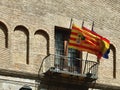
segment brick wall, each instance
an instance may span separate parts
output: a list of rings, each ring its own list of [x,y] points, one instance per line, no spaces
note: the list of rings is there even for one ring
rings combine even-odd
[[[119,33],[120,25],[119,26],[120,18],[120,1],[118,0],[112,1],[114,0],[59,0],[7,0],[1,0],[0,3],[0,22],[1,20],[0,27],[0,43],[1,41],[0,48],[1,53],[0,60],[0,68],[26,72],[33,73],[38,73],[39,66],[41,63],[42,58],[43,58],[49,53],[54,53],[54,27],[57,26],[68,28],[69,28],[71,18],[73,18],[74,22],[75,23],[81,26],[82,21],[84,18],[85,22],[85,26],[91,29],[92,24],[93,20],[95,22],[94,31],[95,31],[101,35],[109,39],[116,49],[116,79],[113,79],[113,54],[111,51],[109,60],[102,59],[99,68],[99,79],[96,81],[99,83],[106,84],[115,85],[119,86],[120,84],[119,76],[120,72],[120,68],[119,63],[120,65],[119,54],[120,54],[119,50],[120,44],[119,45],[120,37]],[[6,41],[4,32],[8,32],[8,40]],[[89,58],[91,58],[91,57],[95,59],[95,57],[90,55]],[[20,27],[20,30],[16,30],[19,29],[16,27]],[[40,32],[44,33],[42,34],[38,33]],[[8,47],[5,46],[8,44]],[[29,60],[29,64],[27,64],[28,62]]]

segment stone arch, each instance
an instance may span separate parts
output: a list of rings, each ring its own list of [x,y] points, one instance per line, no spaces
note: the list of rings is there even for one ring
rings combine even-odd
[[[41,44],[43,43],[43,45],[40,46],[43,46],[40,48],[41,49],[42,47],[44,47],[44,49],[43,50],[45,50],[45,48],[46,48],[46,53],[48,55],[49,54],[49,36],[48,33],[43,30],[40,29],[40,30],[37,30],[34,34],[36,36],[36,35],[42,36],[40,37],[41,38],[43,37],[46,40],[46,45],[45,45],[45,41],[41,39],[39,42],[41,41]],[[44,41],[42,42],[42,41]],[[47,48],[46,48],[47,47]]]
[[[8,29],[6,25],[2,22],[0,20],[0,30],[1,28],[0,33],[0,39],[1,45],[0,43],[0,48],[8,48]]]
[[[113,53],[113,78],[116,78],[116,49],[114,45],[112,44],[110,44],[110,48]]]
[[[18,53],[17,57],[21,56],[20,59],[25,59],[21,61],[24,61],[22,62],[23,63],[23,62],[27,64],[29,64],[29,32],[28,29],[25,26],[19,25],[15,27],[14,32],[16,32],[16,34],[15,34],[15,43],[16,43],[16,46],[15,47],[16,47],[16,50],[18,50],[16,52]],[[17,47],[16,46],[17,46]],[[18,60],[19,61],[19,60]]]

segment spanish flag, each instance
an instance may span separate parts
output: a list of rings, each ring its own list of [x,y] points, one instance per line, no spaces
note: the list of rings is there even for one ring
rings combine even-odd
[[[109,48],[110,44],[109,40],[108,40],[105,38],[94,32],[90,30],[85,27],[81,28],[73,24],[70,37],[68,46],[69,48],[73,48],[78,50],[81,51],[85,51],[92,54],[95,54],[98,58],[99,59],[104,55]]]

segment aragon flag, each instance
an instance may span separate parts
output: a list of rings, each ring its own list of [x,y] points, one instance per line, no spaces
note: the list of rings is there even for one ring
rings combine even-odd
[[[90,30],[85,27],[81,28],[77,26],[74,24],[73,23],[71,32],[68,46],[69,48],[73,48],[78,50],[81,51],[85,51],[92,54],[95,54],[99,60],[103,55],[104,55],[109,48],[110,44],[110,41],[96,33]]]

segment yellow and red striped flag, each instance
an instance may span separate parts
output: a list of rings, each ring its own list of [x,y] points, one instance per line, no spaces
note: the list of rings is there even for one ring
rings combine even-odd
[[[94,54],[100,59],[105,53],[109,48],[110,44],[109,40],[108,40],[105,38],[104,38],[96,33],[90,30],[85,27],[81,28],[73,24],[70,37],[68,46],[70,47],[68,48],[73,48],[78,50],[81,51],[87,51],[89,53]]]

